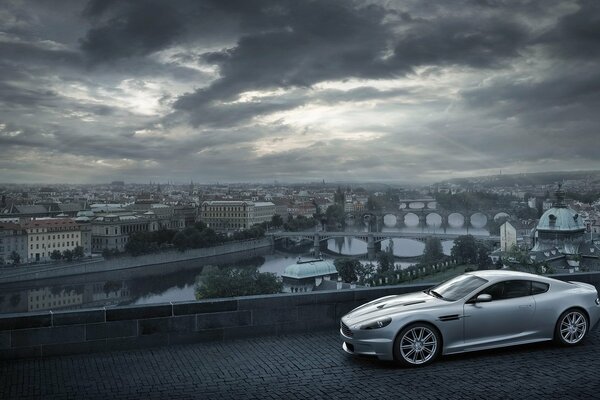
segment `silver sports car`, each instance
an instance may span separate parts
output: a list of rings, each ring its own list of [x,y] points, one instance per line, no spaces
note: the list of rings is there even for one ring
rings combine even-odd
[[[569,346],[579,344],[590,330],[600,319],[600,301],[597,291],[593,285],[577,282],[565,282],[546,277],[520,272],[496,270],[465,273],[425,291],[416,293],[383,297],[358,307],[342,317],[340,332],[344,350],[350,354],[373,355],[385,360],[395,360],[403,365],[414,366],[426,365],[441,355],[529,343],[554,339],[560,344]]]

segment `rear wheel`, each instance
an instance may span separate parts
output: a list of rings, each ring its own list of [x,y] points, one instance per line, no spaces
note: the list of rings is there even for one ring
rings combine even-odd
[[[579,344],[584,338],[587,333],[588,327],[588,319],[584,312],[578,309],[570,309],[561,314],[556,325],[555,332],[555,339],[560,345],[571,346]]]
[[[401,365],[413,367],[426,365],[434,361],[441,351],[441,337],[438,331],[431,325],[424,323],[416,323],[407,326],[400,331],[394,343],[394,356],[396,361]]]

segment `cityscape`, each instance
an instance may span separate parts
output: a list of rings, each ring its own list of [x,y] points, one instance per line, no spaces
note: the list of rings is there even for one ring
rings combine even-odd
[[[190,272],[181,274],[178,259],[199,248],[218,248],[224,244],[255,242],[245,253],[236,248],[222,253],[233,266],[248,257],[258,256],[251,267],[265,273],[273,273],[283,285],[274,291],[290,292],[335,289],[339,277],[343,287],[390,284],[408,279],[400,275],[438,263],[458,262],[458,257],[452,249],[456,239],[470,235],[482,244],[485,260],[461,260],[456,274],[473,264],[484,268],[509,267],[541,272],[571,272],[600,270],[597,236],[600,232],[600,171],[501,175],[444,181],[424,186],[403,186],[377,183],[321,182],[289,184],[278,183],[266,184],[239,183],[215,184],[156,182],[140,184],[117,181],[95,185],[68,184],[46,185],[3,184],[0,211],[2,280],[8,285],[0,306],[2,312],[21,312],[196,299],[202,268],[212,263],[199,255]],[[329,263],[322,273],[300,279],[286,274],[286,267],[295,265],[298,260],[322,259]],[[557,215],[557,207],[576,216],[573,226],[542,226],[548,215]],[[342,262],[349,259],[359,261],[364,275],[348,278],[338,271]],[[160,280],[160,276],[171,276],[162,289],[140,290],[140,280]],[[382,258],[388,251],[392,253],[391,270],[385,274],[381,270]],[[158,255],[166,257],[157,273],[155,256],[145,266],[141,256]],[[429,238],[443,249],[436,255],[429,254]],[[115,279],[119,270],[128,270],[133,279]],[[86,283],[82,277],[93,272],[105,272]],[[28,289],[13,292],[7,288],[19,282]],[[80,265],[88,265],[86,274],[79,271]],[[228,266],[226,262],[217,262],[221,268]]]
[[[600,286],[600,164],[598,160],[600,33],[600,3],[592,0],[460,0],[456,1],[384,0],[84,0],[6,0],[0,6],[0,398],[327,398],[597,398],[597,372],[600,332],[594,324]],[[500,332],[520,320],[540,324],[540,315],[551,315],[542,336],[532,327],[502,338]],[[478,293],[444,298],[444,284],[457,291],[463,279],[479,280]],[[557,310],[572,296],[594,295],[596,303]],[[559,287],[566,294],[550,306],[547,300]],[[446,315],[431,306],[436,302],[454,310]],[[472,332],[494,332],[479,343]],[[500,309],[508,322],[490,317]],[[572,366],[558,377],[556,365]],[[532,344],[541,338],[561,345]],[[482,356],[461,354],[484,349]],[[436,358],[442,362],[417,370]]]

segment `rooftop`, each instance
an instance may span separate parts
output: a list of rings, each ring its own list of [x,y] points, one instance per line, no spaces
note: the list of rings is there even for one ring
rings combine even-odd
[[[314,260],[312,261],[300,262],[289,266],[285,268],[284,273],[282,273],[282,277],[287,277],[297,279],[299,279],[322,276],[333,274],[337,274],[337,270],[332,261]]]

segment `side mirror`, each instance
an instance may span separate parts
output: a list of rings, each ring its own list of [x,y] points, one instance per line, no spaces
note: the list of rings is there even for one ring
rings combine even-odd
[[[488,302],[492,301],[492,296],[489,294],[480,294],[475,300],[475,302]]]

